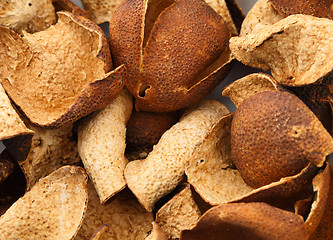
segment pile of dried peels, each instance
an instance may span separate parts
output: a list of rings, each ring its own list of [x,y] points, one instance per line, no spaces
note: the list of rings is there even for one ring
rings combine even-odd
[[[159,240],[174,239],[189,240],[238,239],[263,240],[320,240],[333,239],[333,169],[328,162],[328,156],[333,153],[333,2],[317,0],[286,1],[282,0],[259,0],[245,17],[234,0],[83,0],[84,11],[68,0],[8,0],[0,3],[0,139],[6,148],[0,155],[0,239],[68,239]],[[235,80],[223,90],[222,94],[230,98],[237,108],[233,113],[219,101],[203,99],[221,83],[236,61],[263,70]],[[109,35],[108,39],[98,24],[109,22]]]

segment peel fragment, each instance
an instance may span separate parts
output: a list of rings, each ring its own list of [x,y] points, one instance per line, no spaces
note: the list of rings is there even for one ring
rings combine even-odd
[[[72,239],[80,227],[86,209],[88,197],[87,192],[87,177],[83,169],[79,167],[74,167],[66,166],[54,172],[41,180],[28,192],[11,206],[4,215],[0,217],[1,238],[6,239]]]
[[[142,160],[132,161],[126,166],[124,174],[128,186],[141,203],[148,211],[152,211],[155,203],[163,196],[169,193],[182,181],[185,171],[185,166],[187,161],[195,146],[200,143],[215,121],[223,115],[229,112],[225,106],[217,101],[206,100],[193,107],[184,114],[180,121],[164,133],[157,145],[155,145],[153,150],[146,159]]]
[[[26,121],[27,125],[35,132],[31,140],[31,141],[18,142],[14,139],[3,141],[8,150],[15,158],[18,162],[25,175],[27,183],[27,190],[31,189],[39,179],[44,177],[63,166],[74,164],[80,162],[79,153],[78,155],[77,145],[73,138],[72,128],[72,124],[70,124],[58,129],[45,129],[32,124]],[[21,152],[16,150],[21,147]]]
[[[182,230],[188,230],[194,227],[201,216],[200,210],[199,209],[193,198],[189,184],[185,184],[180,188],[184,188],[170,200],[159,209],[156,215],[156,222],[161,228],[165,232],[169,239],[179,239]]]
[[[226,240],[239,240],[246,239],[251,240],[260,239],[281,240],[279,239],[290,240],[301,240],[306,239],[306,235],[304,227],[304,222],[301,216],[271,206],[265,203],[234,203],[230,204],[223,204],[213,208],[206,212],[201,218],[196,227],[191,230],[183,231],[180,240],[207,240],[220,239],[221,235]]]
[[[333,61],[333,45],[331,44],[333,29],[333,21],[326,19],[299,14],[290,16],[278,22],[273,25],[242,37],[235,37],[230,40],[230,48],[235,57],[244,64],[259,68],[266,70],[271,69],[271,73],[278,83],[289,86],[300,86],[322,81],[325,77],[329,77],[332,71]]]
[[[4,88],[10,97],[22,110],[27,117],[34,123],[45,127],[56,128],[72,122],[108,104],[118,95],[123,86],[122,79],[126,71],[123,66],[111,71],[112,64],[111,57],[106,37],[100,28],[90,21],[80,16],[66,12],[58,12],[58,23],[43,31],[32,34],[26,33],[22,37],[9,28],[0,27],[0,59],[6,59],[6,63],[0,66],[0,77]]]
[[[277,83],[270,75],[262,73],[255,73],[246,76],[240,79],[239,79],[225,87],[222,93],[222,95],[230,98],[237,108],[238,108],[241,103],[247,98],[259,92],[268,91],[272,91],[280,89]]]
[[[126,86],[136,100],[135,105],[137,110],[143,111],[164,112],[174,111],[188,106],[205,97],[225,76],[230,69],[230,65],[233,59],[228,47],[228,41],[230,37],[229,27],[219,15],[205,3],[196,0],[184,1],[167,0],[163,1],[153,0],[146,1],[140,0],[133,1],[125,0],[119,6],[112,16],[110,23],[110,44],[116,65],[125,64],[128,71],[128,80]]]
[[[145,211],[132,194],[127,189],[119,193],[110,201],[106,204],[102,205],[92,183],[88,182],[88,192],[89,196],[88,205],[84,220],[81,228],[75,238],[77,240],[81,239],[84,240],[89,239],[93,234],[97,228],[104,224],[109,226],[108,230],[104,232],[100,235],[99,240],[105,240],[109,239],[116,240],[131,240],[144,239],[152,228],[151,223],[153,220],[152,214]]]
[[[126,124],[130,117],[133,106],[133,99],[127,90],[123,90],[121,94],[110,104],[100,111],[89,116],[80,123],[78,134],[78,148],[80,156],[87,172],[94,184],[100,198],[101,203],[104,203],[114,195],[126,187],[126,183],[123,174],[126,165],[128,161],[124,154],[125,152],[126,138]]]

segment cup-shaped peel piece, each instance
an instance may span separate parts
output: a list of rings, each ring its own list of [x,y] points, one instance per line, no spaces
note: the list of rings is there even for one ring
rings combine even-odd
[[[80,227],[86,210],[88,198],[87,187],[87,177],[83,169],[79,167],[64,166],[41,180],[28,192],[24,196],[18,200],[7,210],[5,214],[0,217],[1,235],[1,239],[72,239],[75,235]]]
[[[253,240],[267,239],[274,240],[302,240],[306,239],[306,235],[304,227],[304,222],[302,217],[293,213],[273,207],[265,203],[238,203],[224,204],[212,208],[203,215],[194,229],[182,231],[181,240],[204,240],[222,239],[221,237],[226,240],[244,240],[242,239]]]
[[[164,133],[159,141],[154,148],[144,160],[138,160],[128,163],[125,169],[124,175],[128,186],[147,211],[152,211],[156,202],[162,197],[171,192],[183,179],[185,172],[185,167],[190,156],[196,145],[201,142],[206,134],[215,122],[222,116],[230,112],[222,103],[212,100],[203,100],[186,111],[178,123],[172,126],[169,130]]]
[[[136,110],[166,112],[180,109],[197,102],[209,93],[220,82],[227,72],[232,59],[228,46],[230,35],[229,27],[219,15],[203,1],[196,0],[164,1],[151,0],[147,1],[139,0],[133,1],[125,0],[118,8],[112,17],[110,23],[110,40],[111,48],[116,65],[125,64],[128,71],[126,86],[136,99]]]
[[[300,100],[295,96],[287,92],[273,91],[267,91],[256,94],[245,100],[236,111],[232,122],[231,135],[231,144],[233,159],[236,166],[246,183],[254,187],[259,187],[279,180],[284,177],[296,175],[309,164],[313,164],[320,168],[323,164],[327,155],[333,152],[333,139],[310,109]]]
[[[333,32],[333,21],[325,18],[317,18],[312,16],[297,14],[288,17],[279,21],[272,25],[241,37],[233,37],[230,41],[230,48],[235,57],[244,64],[266,70],[270,69],[275,80],[282,85],[291,86],[302,86],[322,81],[326,77],[330,78],[333,67],[333,46],[331,41]]]
[[[123,66],[111,71],[112,66],[111,57],[106,37],[102,30],[94,23],[80,16],[66,12],[58,12],[58,23],[45,30],[33,34],[25,33],[21,36],[8,27],[0,27],[0,43],[1,47],[0,56],[5,62],[0,67],[0,75],[3,86],[9,96],[31,121],[38,125],[55,128],[74,121],[88,114],[105,106],[118,96],[123,86],[123,78],[125,74],[125,70]]]

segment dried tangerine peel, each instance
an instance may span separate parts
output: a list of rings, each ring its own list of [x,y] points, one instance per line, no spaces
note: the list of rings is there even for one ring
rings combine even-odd
[[[268,27],[284,18],[278,14],[278,13],[273,7],[270,1],[268,0],[258,0],[250,10],[246,16],[242,24],[240,32],[240,36],[244,36],[250,33],[254,33],[259,30]]]
[[[90,17],[90,19],[96,23],[97,24],[101,24],[110,21],[111,17],[115,11],[122,1],[120,0],[82,0],[83,6],[85,10],[89,13]]]
[[[41,180],[28,192],[21,198],[14,203],[0,219],[1,238],[6,239],[72,239],[80,227],[86,210],[88,197],[87,190],[87,177],[83,169],[79,167],[73,167],[67,166],[59,169]]]
[[[253,189],[245,183],[238,171],[231,166],[233,166],[231,153],[230,138],[231,123],[233,115],[229,114],[220,118],[211,129],[200,144],[197,145],[186,167],[185,171],[188,181],[206,202],[212,205],[217,205],[237,199],[251,192]]]
[[[332,72],[333,60],[333,47],[331,41],[333,30],[333,21],[328,19],[320,18],[300,14],[287,17],[269,27],[264,28],[253,33],[242,37],[235,37],[230,40],[230,48],[235,57],[244,64],[266,70],[270,69],[274,78],[279,84],[290,86],[301,86],[311,84],[321,80]]]
[[[223,90],[222,95],[230,98],[237,108],[246,98],[247,98],[259,92],[268,91],[272,91],[280,89],[277,83],[270,75],[262,73],[254,73],[237,80],[229,85]]]
[[[224,204],[215,207],[206,212],[201,218],[196,227],[191,230],[183,231],[180,240],[208,240],[219,239],[222,235],[224,240],[238,240],[247,239],[249,240],[260,239],[281,240],[279,239],[290,240],[301,240],[306,239],[306,235],[305,231],[303,218],[299,215],[273,207],[265,203],[235,203],[231,204]]]
[[[17,160],[26,177],[27,185],[27,190],[31,189],[39,179],[44,177],[63,166],[80,162],[80,158],[78,152],[77,145],[74,139],[72,129],[72,124],[70,124],[58,129],[45,129],[29,123],[29,127],[35,132],[31,142],[29,153],[26,158],[22,160],[18,159]],[[20,143],[15,143],[12,145],[5,144],[10,152],[14,152],[20,145]]]
[[[168,240],[168,238],[163,231],[159,225],[155,222],[151,223],[153,224],[153,228],[151,232],[148,237],[145,238],[145,240]]]
[[[88,193],[89,195],[88,206],[82,226],[75,238],[77,240],[81,239],[85,240],[90,238],[98,227],[102,224],[108,225],[109,229],[102,234],[99,239],[104,240],[110,239],[115,240],[131,240],[144,239],[152,228],[151,223],[153,220],[152,214],[145,211],[141,205],[129,191],[122,191],[112,198],[106,205],[102,205],[92,183],[88,182]]]
[[[254,187],[260,187],[278,181],[283,177],[292,176],[297,174],[310,164],[320,167],[324,164],[326,158],[333,150],[333,139],[310,109],[299,99],[290,93],[278,91],[266,91],[254,95],[244,100],[236,111],[232,122],[231,135],[231,142],[233,161],[247,184]]]
[[[105,203],[111,197],[126,187],[126,183],[123,174],[125,167],[128,162],[124,154],[126,145],[126,124],[131,114],[133,106],[133,101],[132,97],[127,90],[123,90],[121,94],[110,104],[98,112],[89,116],[80,124],[78,132],[78,147],[79,153],[86,170],[94,185],[100,198],[101,203]]]
[[[183,189],[170,200],[159,209],[156,215],[156,222],[162,229],[170,239],[179,239],[181,231],[191,229],[194,227],[201,216],[200,210],[194,200],[192,194],[189,184],[186,184]]]
[[[231,57],[228,48],[228,40],[230,36],[228,26],[218,14],[206,4],[196,0],[165,1],[161,2],[154,0],[148,1],[136,0],[135,3],[128,1],[123,1],[112,17],[110,23],[110,39],[111,47],[116,64],[126,64],[128,72],[128,80],[125,85],[136,99],[136,110],[164,112],[176,110],[188,106],[202,98],[218,84],[226,73]],[[196,46],[201,46],[198,50]]]
[[[312,236],[324,215],[325,210],[329,196],[330,186],[330,168],[331,168],[329,164],[327,164],[324,170],[315,177],[312,182],[313,188],[314,194],[315,192],[314,200],[312,203],[311,207],[310,212],[305,221],[305,227],[307,234],[307,239],[309,239],[311,235]]]
[[[105,106],[119,94],[123,84],[122,79],[125,73],[125,69],[120,67],[110,72],[112,65],[110,53],[105,35],[99,27],[85,18],[66,12],[58,12],[58,23],[44,31],[32,34],[24,33],[23,37],[6,27],[1,27],[0,32],[0,59],[6,59],[6,64],[1,65],[0,75],[4,88],[10,97],[22,110],[32,122],[42,126],[51,127],[60,127]]]
[[[0,1],[0,24],[14,28],[19,31],[23,30],[30,33],[41,31],[46,29],[56,22],[56,16],[54,7],[52,4],[52,0],[23,0],[19,1],[13,0],[7,1]]]
[[[223,19],[228,26],[229,27],[229,31],[235,36],[238,35],[238,31],[236,26],[233,20],[226,1],[224,0],[205,0],[205,1],[210,7],[214,9],[214,11],[218,13]]]
[[[33,135],[33,131],[27,128],[26,126],[19,116],[16,111],[13,107],[6,93],[1,84],[0,85],[0,141],[12,138],[23,135],[30,136],[30,137]]]
[[[322,1],[320,0],[298,0],[297,2],[285,0],[269,0],[272,4],[274,8],[278,11],[281,16],[285,17],[296,14],[302,14],[316,16],[314,17],[327,18],[333,20],[333,1],[331,0]]]
[[[310,238],[310,240],[323,240],[332,239],[333,237],[333,231],[332,227],[333,219],[333,180],[332,182],[333,176],[333,167],[329,165],[330,181],[329,188],[329,192],[327,193],[323,192],[323,197],[325,197],[324,193],[325,194],[328,194],[327,201],[325,206],[325,210],[322,218],[318,226],[315,231]],[[320,204],[319,202],[318,206],[321,207],[319,204]]]
[[[206,134],[216,121],[223,115],[229,112],[227,108],[222,104],[216,101],[210,100],[205,100],[193,107],[184,114],[180,121],[164,133],[157,145],[155,145],[153,150],[146,159],[131,162],[126,166],[124,174],[128,186],[141,203],[148,211],[152,211],[155,203],[163,196],[171,192],[182,180],[184,175],[186,162],[197,144],[201,142]]]

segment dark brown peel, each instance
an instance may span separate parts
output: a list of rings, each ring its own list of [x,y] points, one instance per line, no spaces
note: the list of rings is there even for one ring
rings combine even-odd
[[[306,235],[304,227],[304,222],[301,216],[271,206],[265,203],[234,203],[230,204],[223,204],[207,211],[201,218],[195,228],[191,230],[182,231],[180,240],[207,240],[222,239],[221,237],[226,240],[241,240],[245,239],[250,240],[260,240],[264,239],[277,240],[302,240],[306,239]]]
[[[333,139],[320,122],[307,106],[295,96],[287,92],[273,91],[267,91],[252,96],[244,101],[236,111],[232,124],[231,137],[231,144],[234,163],[241,174],[246,183],[254,187],[259,187],[279,180],[284,177],[292,176],[298,173],[310,163],[321,167],[327,157],[333,150]]]
[[[110,20],[110,41],[114,59],[116,64],[126,64],[128,75],[126,86],[136,99],[136,109],[144,111],[165,112],[180,109],[200,100],[220,82],[224,77],[232,58],[227,48],[230,32],[228,26],[218,14],[203,2],[195,0],[185,1],[168,1],[162,2],[137,0],[133,3],[128,1],[123,1]],[[155,16],[152,12],[152,8],[156,9]]]

